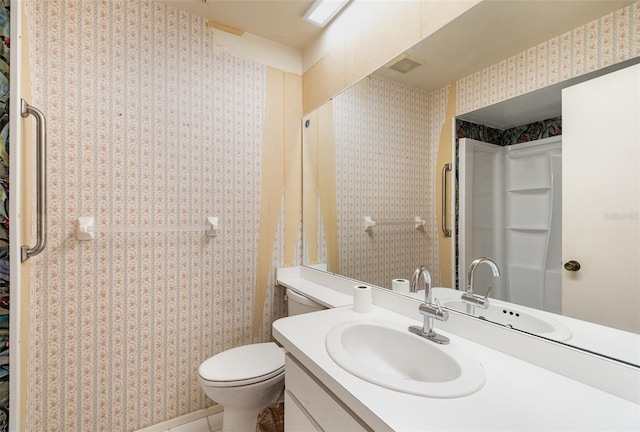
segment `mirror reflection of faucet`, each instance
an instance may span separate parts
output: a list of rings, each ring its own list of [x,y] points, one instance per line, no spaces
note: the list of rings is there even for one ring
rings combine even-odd
[[[467,283],[466,292],[463,293],[461,299],[466,305],[466,311],[467,313],[475,316],[475,308],[479,307],[483,309],[488,309],[489,305],[489,301],[488,297],[492,288],[491,284],[484,296],[474,293],[474,276],[476,268],[481,264],[486,263],[492,270],[494,277],[500,277],[500,272],[496,263],[491,259],[484,256],[473,261],[470,266],[467,273]]]
[[[435,299],[435,306],[432,302],[431,283],[431,276],[429,271],[426,266],[422,265],[415,270],[410,283],[410,292],[417,292],[420,277],[422,276],[424,282],[425,302],[419,305],[419,311],[423,316],[423,326],[410,326],[409,331],[438,344],[449,344],[450,340],[446,337],[438,334],[434,331],[433,318],[445,322],[448,318],[448,311],[444,310],[437,299]]]

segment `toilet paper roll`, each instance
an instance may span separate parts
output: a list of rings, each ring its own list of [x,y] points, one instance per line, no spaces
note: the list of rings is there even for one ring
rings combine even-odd
[[[353,310],[358,313],[369,313],[372,309],[372,290],[370,286],[362,285],[355,285],[353,289]]]
[[[393,279],[392,282],[392,290],[396,292],[403,293],[409,293],[410,291],[410,283],[408,280],[404,279]]]

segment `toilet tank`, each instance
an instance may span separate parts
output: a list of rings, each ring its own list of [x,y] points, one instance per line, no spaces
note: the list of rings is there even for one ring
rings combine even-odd
[[[321,304],[304,296],[293,291],[287,288],[286,292],[288,309],[288,316],[292,316],[296,315],[323,310],[327,308]]]

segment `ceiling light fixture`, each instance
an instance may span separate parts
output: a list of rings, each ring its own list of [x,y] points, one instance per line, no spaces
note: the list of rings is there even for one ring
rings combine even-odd
[[[302,19],[319,27],[323,27],[329,23],[346,5],[350,0],[314,0],[304,13]]]

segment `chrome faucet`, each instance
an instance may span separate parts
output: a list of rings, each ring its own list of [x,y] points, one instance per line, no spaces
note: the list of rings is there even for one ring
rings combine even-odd
[[[431,299],[431,276],[429,271],[427,267],[422,265],[415,269],[414,273],[410,282],[410,292],[414,293],[419,291],[419,282],[420,276],[423,276],[425,295],[425,301],[430,303]]]
[[[425,302],[419,305],[419,311],[423,316],[423,326],[410,326],[409,331],[436,343],[443,344],[448,344],[450,340],[446,337],[438,334],[434,331],[433,320],[434,318],[441,321],[446,321],[448,318],[448,311],[442,309],[439,301],[435,299],[436,305],[432,304],[431,281],[431,276],[427,267],[422,265],[415,270],[410,283],[410,292],[418,292],[418,285],[421,275],[424,282]]]
[[[466,304],[466,312],[471,315],[475,315],[475,307],[479,307],[485,309],[489,308],[489,301],[488,297],[492,288],[490,284],[485,295],[483,296],[474,293],[474,274],[477,267],[483,263],[489,265],[492,270],[494,277],[500,277],[500,272],[496,263],[491,259],[484,256],[473,261],[470,266],[467,273],[467,283],[466,292],[462,294],[461,300]]]

